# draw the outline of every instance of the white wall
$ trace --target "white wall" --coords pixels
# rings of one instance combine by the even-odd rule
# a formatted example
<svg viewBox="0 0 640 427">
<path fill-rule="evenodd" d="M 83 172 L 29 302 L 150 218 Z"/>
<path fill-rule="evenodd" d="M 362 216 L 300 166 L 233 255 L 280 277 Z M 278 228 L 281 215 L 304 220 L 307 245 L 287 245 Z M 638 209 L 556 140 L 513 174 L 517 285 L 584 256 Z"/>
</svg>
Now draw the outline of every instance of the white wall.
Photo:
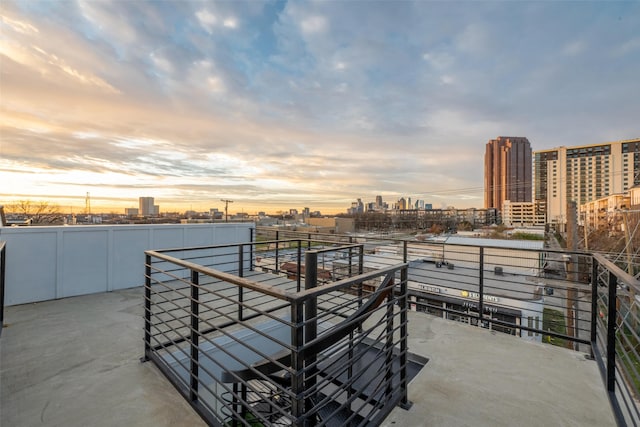
<svg viewBox="0 0 640 427">
<path fill-rule="evenodd" d="M 150 249 L 162 249 L 249 242 L 251 238 L 250 229 L 255 226 L 251 223 L 183 224 L 149 225 L 28 227 L 0 227 L 0 240 L 6 241 L 6 263 L 5 306 L 122 289 L 144 285 L 144 251 Z"/>
</svg>

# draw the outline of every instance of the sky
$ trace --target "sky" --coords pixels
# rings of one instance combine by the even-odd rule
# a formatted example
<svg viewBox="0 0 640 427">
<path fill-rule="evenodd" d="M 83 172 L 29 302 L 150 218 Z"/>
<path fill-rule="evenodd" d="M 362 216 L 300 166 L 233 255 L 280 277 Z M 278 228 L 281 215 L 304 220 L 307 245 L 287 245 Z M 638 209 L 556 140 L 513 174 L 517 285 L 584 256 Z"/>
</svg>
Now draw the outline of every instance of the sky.
<svg viewBox="0 0 640 427">
<path fill-rule="evenodd" d="M 64 1 L 0 2 L 0 205 L 20 200 L 47 201 L 81 212 L 89 192 L 92 211 L 124 212 L 125 207 L 137 207 L 138 196 L 154 196 L 162 211 L 225 209 L 222 199 L 233 200 L 229 212 L 285 211 L 306 207 L 326 213 L 345 212 L 357 198 L 373 203 L 377 194 L 391 205 L 401 197 L 424 200 L 436 207 L 483 207 L 483 162 L 486 142 L 498 136 L 527 136 L 535 150 L 640 137 L 640 2 L 390 1 Z"/>
</svg>

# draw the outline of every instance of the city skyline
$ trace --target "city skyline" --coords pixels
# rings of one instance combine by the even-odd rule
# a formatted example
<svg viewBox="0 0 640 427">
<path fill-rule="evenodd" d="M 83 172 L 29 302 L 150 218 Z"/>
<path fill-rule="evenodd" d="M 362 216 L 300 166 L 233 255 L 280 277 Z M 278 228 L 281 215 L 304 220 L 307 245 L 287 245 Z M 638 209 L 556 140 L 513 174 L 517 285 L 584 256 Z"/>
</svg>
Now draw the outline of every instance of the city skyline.
<svg viewBox="0 0 640 427">
<path fill-rule="evenodd" d="M 299 3 L 281 2 L 6 2 L 0 10 L 2 34 L 0 78 L 0 205 L 23 199 L 52 201 L 64 208 L 83 209 L 88 191 L 95 211 L 123 210 L 137 205 L 138 196 L 156 197 L 164 211 L 205 210 L 222 207 L 221 199 L 234 200 L 234 212 L 274 211 L 306 207 L 329 214 L 344 212 L 357 197 L 369 201 L 379 194 L 390 203 L 407 196 L 427 200 L 435 206 L 481 207 L 484 199 L 483 158 L 486 140 L 502 135 L 527 136 L 534 151 L 556 147 L 602 143 L 637 137 L 638 100 L 632 88 L 638 86 L 636 72 L 640 59 L 640 39 L 636 30 L 640 9 L 638 3 L 543 3 L 319 2 Z"/>
</svg>

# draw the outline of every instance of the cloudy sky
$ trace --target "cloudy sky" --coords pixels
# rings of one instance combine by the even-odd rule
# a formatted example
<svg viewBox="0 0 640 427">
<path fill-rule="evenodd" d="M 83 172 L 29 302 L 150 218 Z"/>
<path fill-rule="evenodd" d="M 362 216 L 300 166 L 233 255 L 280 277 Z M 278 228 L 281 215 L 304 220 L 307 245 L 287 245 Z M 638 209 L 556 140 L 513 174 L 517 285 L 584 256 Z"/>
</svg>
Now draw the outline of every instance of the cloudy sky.
<svg viewBox="0 0 640 427">
<path fill-rule="evenodd" d="M 345 211 L 356 198 L 372 202 L 379 193 L 389 203 L 406 196 L 438 206 L 483 207 L 483 158 L 486 141 L 499 135 L 528 136 L 534 150 L 640 137 L 640 2 L 588 2 L 270 1 L 17 1 L 0 3 L 0 204 L 22 199 L 43 200 L 81 209 L 88 191 L 94 211 L 137 206 L 138 196 L 153 196 L 163 210 L 224 208 L 221 198 L 235 200 L 229 211 L 273 211 L 306 207 L 326 213 Z"/>
</svg>

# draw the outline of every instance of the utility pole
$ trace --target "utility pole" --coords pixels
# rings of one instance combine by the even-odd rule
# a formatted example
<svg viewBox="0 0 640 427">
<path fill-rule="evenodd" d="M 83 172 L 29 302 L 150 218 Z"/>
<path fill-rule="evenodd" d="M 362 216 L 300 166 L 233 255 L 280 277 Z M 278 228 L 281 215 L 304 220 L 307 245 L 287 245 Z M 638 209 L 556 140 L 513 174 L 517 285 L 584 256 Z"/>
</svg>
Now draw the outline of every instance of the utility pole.
<svg viewBox="0 0 640 427">
<path fill-rule="evenodd" d="M 228 222 L 228 205 L 229 203 L 233 203 L 233 200 L 223 199 L 220 200 L 225 203 L 225 222 Z"/>
<path fill-rule="evenodd" d="M 587 214 L 585 211 L 584 216 L 583 224 L 584 240 L 584 250 L 587 251 L 588 251 L 588 231 L 587 222 L 588 224 L 587 218 Z"/>
<path fill-rule="evenodd" d="M 627 271 L 629 275 L 634 276 L 634 270 L 632 260 L 632 239 L 631 237 L 627 210 L 622 210 L 624 231 L 625 239 L 625 243 L 627 259 Z"/>
</svg>

